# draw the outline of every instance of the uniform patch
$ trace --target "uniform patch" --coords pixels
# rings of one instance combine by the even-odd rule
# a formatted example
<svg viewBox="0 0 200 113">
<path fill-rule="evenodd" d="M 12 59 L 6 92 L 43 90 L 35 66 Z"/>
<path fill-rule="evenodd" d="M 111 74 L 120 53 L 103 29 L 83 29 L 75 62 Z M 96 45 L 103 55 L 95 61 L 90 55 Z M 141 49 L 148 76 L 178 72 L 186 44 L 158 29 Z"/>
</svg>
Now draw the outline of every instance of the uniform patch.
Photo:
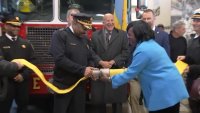
<svg viewBox="0 0 200 113">
<path fill-rule="evenodd" d="M 78 44 L 72 43 L 69 44 L 72 45 L 76 45 Z"/>
<path fill-rule="evenodd" d="M 3 46 L 4 49 L 12 48 L 10 46 Z"/>
</svg>

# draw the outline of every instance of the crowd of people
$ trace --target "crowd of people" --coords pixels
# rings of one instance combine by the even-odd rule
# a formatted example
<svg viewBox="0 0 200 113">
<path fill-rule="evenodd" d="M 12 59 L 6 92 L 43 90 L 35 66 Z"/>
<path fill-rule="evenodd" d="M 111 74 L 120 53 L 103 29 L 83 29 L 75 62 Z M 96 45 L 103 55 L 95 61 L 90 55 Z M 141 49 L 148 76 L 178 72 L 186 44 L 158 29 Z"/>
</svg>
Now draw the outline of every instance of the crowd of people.
<svg viewBox="0 0 200 113">
<path fill-rule="evenodd" d="M 193 21 L 192 24 L 195 34 L 191 35 L 191 39 L 187 42 L 184 36 L 185 30 L 185 23 L 182 21 L 177 21 L 172 24 L 172 28 L 169 34 L 155 25 L 156 17 L 152 9 L 144 10 L 140 20 L 133 21 L 128 24 L 126 32 L 114 27 L 114 15 L 110 13 L 106 13 L 103 18 L 103 28 L 93 32 L 91 40 L 86 35 L 87 30 L 92 30 L 92 16 L 81 12 L 76 8 L 72 8 L 67 11 L 66 20 L 69 22 L 67 26 L 54 32 L 50 42 L 49 52 L 53 57 L 55 64 L 53 79 L 53 84 L 59 88 L 64 89 L 68 88 L 75 83 L 82 77 L 90 78 L 91 88 L 91 102 L 94 106 L 94 113 L 107 113 L 106 104 L 112 104 L 112 113 L 123 113 L 122 104 L 128 100 L 128 83 L 130 83 L 130 99 L 132 111 L 134 113 L 179 113 L 180 107 L 180 102 L 184 99 L 189 98 L 189 103 L 192 113 L 200 113 L 200 101 L 194 99 L 189 96 L 193 81 L 199 77 L 200 73 L 200 47 L 200 9 L 196 10 L 192 16 Z M 1 21 L 4 23 L 5 31 L 4 35 L 0 37 L 0 113 L 9 113 L 13 100 L 15 100 L 17 105 L 17 113 L 27 113 L 27 109 L 29 97 L 28 90 L 29 78 L 32 71 L 19 62 L 12 61 L 13 59 L 22 58 L 32 62 L 34 61 L 34 50 L 32 45 L 28 41 L 21 38 L 18 34 L 20 29 L 21 23 L 18 17 L 12 16 L 7 16 Z M 74 88 L 71 92 L 64 94 L 60 94 L 54 93 L 54 100 L 53 113 L 85 113 L 86 97 L 86 93 L 85 89 L 86 81 L 83 81 Z M 93 75 L 94 68 L 104 68 L 113 69 L 128 68 L 125 72 L 111 77 L 105 73 L 97 80 Z M 184 60 L 188 65 L 184 72 L 187 73 L 186 84 L 174 64 L 178 60 Z"/>
</svg>

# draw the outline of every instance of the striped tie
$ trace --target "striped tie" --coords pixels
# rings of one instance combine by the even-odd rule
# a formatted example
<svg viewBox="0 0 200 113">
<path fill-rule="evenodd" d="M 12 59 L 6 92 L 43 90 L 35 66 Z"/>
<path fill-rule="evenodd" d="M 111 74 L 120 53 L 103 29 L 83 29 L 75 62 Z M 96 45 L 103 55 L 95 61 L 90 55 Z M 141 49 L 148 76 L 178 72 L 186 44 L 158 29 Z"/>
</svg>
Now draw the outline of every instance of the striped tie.
<svg viewBox="0 0 200 113">
<path fill-rule="evenodd" d="M 107 32 L 106 35 L 106 39 L 107 45 L 109 43 L 111 35 L 111 32 Z"/>
</svg>

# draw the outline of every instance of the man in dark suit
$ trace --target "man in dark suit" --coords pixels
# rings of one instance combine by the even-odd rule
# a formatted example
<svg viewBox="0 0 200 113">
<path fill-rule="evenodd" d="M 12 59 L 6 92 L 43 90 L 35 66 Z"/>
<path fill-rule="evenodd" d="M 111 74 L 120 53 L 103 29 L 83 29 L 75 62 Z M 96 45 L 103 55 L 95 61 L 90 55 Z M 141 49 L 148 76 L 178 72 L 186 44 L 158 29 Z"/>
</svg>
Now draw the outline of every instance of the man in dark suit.
<svg viewBox="0 0 200 113">
<path fill-rule="evenodd" d="M 146 10 L 145 9 L 142 15 L 141 19 L 148 23 L 154 31 L 155 35 L 155 41 L 166 50 L 167 53 L 170 57 L 170 49 L 169 38 L 168 33 L 167 33 L 164 31 L 155 26 L 156 15 L 155 14 L 153 10 L 149 9 Z"/>
<path fill-rule="evenodd" d="M 126 66 L 125 63 L 129 57 L 130 51 L 129 53 L 128 39 L 125 31 L 119 30 L 115 28 L 114 27 L 114 16 L 109 13 L 104 15 L 103 20 L 103 24 L 104 28 L 102 30 L 98 30 L 94 32 L 91 41 L 92 39 L 92 47 L 96 54 L 97 54 L 95 60 L 96 67 L 101 68 L 114 68 L 112 69 L 122 68 Z M 111 84 L 98 80 L 96 81 L 92 81 L 91 84 L 91 94 L 92 92 L 91 98 L 92 102 L 97 105 L 97 111 L 95 112 L 102 113 L 106 113 L 106 104 L 108 103 L 112 103 L 113 113 L 122 113 L 122 102 L 125 102 L 127 99 L 127 85 L 123 85 L 123 86 L 117 89 L 112 89 Z"/>
<path fill-rule="evenodd" d="M 0 48 L 2 51 L 2 55 L 4 60 L 11 61 L 14 59 L 18 59 L 20 58 L 25 59 L 29 61 L 32 61 L 34 52 L 32 46 L 28 41 L 21 38 L 18 34 L 20 29 L 21 23 L 19 19 L 19 17 L 16 17 L 12 15 L 9 15 L 2 19 L 2 21 L 4 24 L 5 29 L 5 33 L 4 35 L 0 37 Z M 17 113 L 27 113 L 28 102 L 29 96 L 29 78 L 32 72 L 28 68 L 24 67 L 12 75 L 11 77 L 8 77 L 8 91 L 5 99 L 0 101 L 0 105 L 1 107 L 0 112 L 3 113 L 9 113 L 12 103 L 12 102 L 14 98 L 16 102 L 18 107 L 17 108 Z"/>
</svg>

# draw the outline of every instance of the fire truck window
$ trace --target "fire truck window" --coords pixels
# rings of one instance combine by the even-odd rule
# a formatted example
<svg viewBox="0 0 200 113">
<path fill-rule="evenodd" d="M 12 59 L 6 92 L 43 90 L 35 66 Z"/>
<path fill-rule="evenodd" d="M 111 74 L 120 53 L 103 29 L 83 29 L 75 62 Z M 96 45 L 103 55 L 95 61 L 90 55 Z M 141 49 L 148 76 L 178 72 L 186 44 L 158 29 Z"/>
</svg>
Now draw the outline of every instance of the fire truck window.
<svg viewBox="0 0 200 113">
<path fill-rule="evenodd" d="M 51 0 L 1 0 L 0 3 L 0 14 L 6 13 L 18 16 L 24 21 L 51 21 L 53 18 L 53 6 L 52 4 L 53 0 L 49 1 Z"/>
<path fill-rule="evenodd" d="M 80 11 L 84 13 L 91 14 L 93 16 L 93 20 L 95 23 L 95 21 L 97 22 L 102 20 L 102 14 L 109 13 L 107 12 L 112 13 L 113 9 L 113 6 L 114 0 L 60 0 L 60 18 L 62 21 L 66 21 L 66 13 L 70 4 L 79 4 L 80 6 Z"/>
</svg>

